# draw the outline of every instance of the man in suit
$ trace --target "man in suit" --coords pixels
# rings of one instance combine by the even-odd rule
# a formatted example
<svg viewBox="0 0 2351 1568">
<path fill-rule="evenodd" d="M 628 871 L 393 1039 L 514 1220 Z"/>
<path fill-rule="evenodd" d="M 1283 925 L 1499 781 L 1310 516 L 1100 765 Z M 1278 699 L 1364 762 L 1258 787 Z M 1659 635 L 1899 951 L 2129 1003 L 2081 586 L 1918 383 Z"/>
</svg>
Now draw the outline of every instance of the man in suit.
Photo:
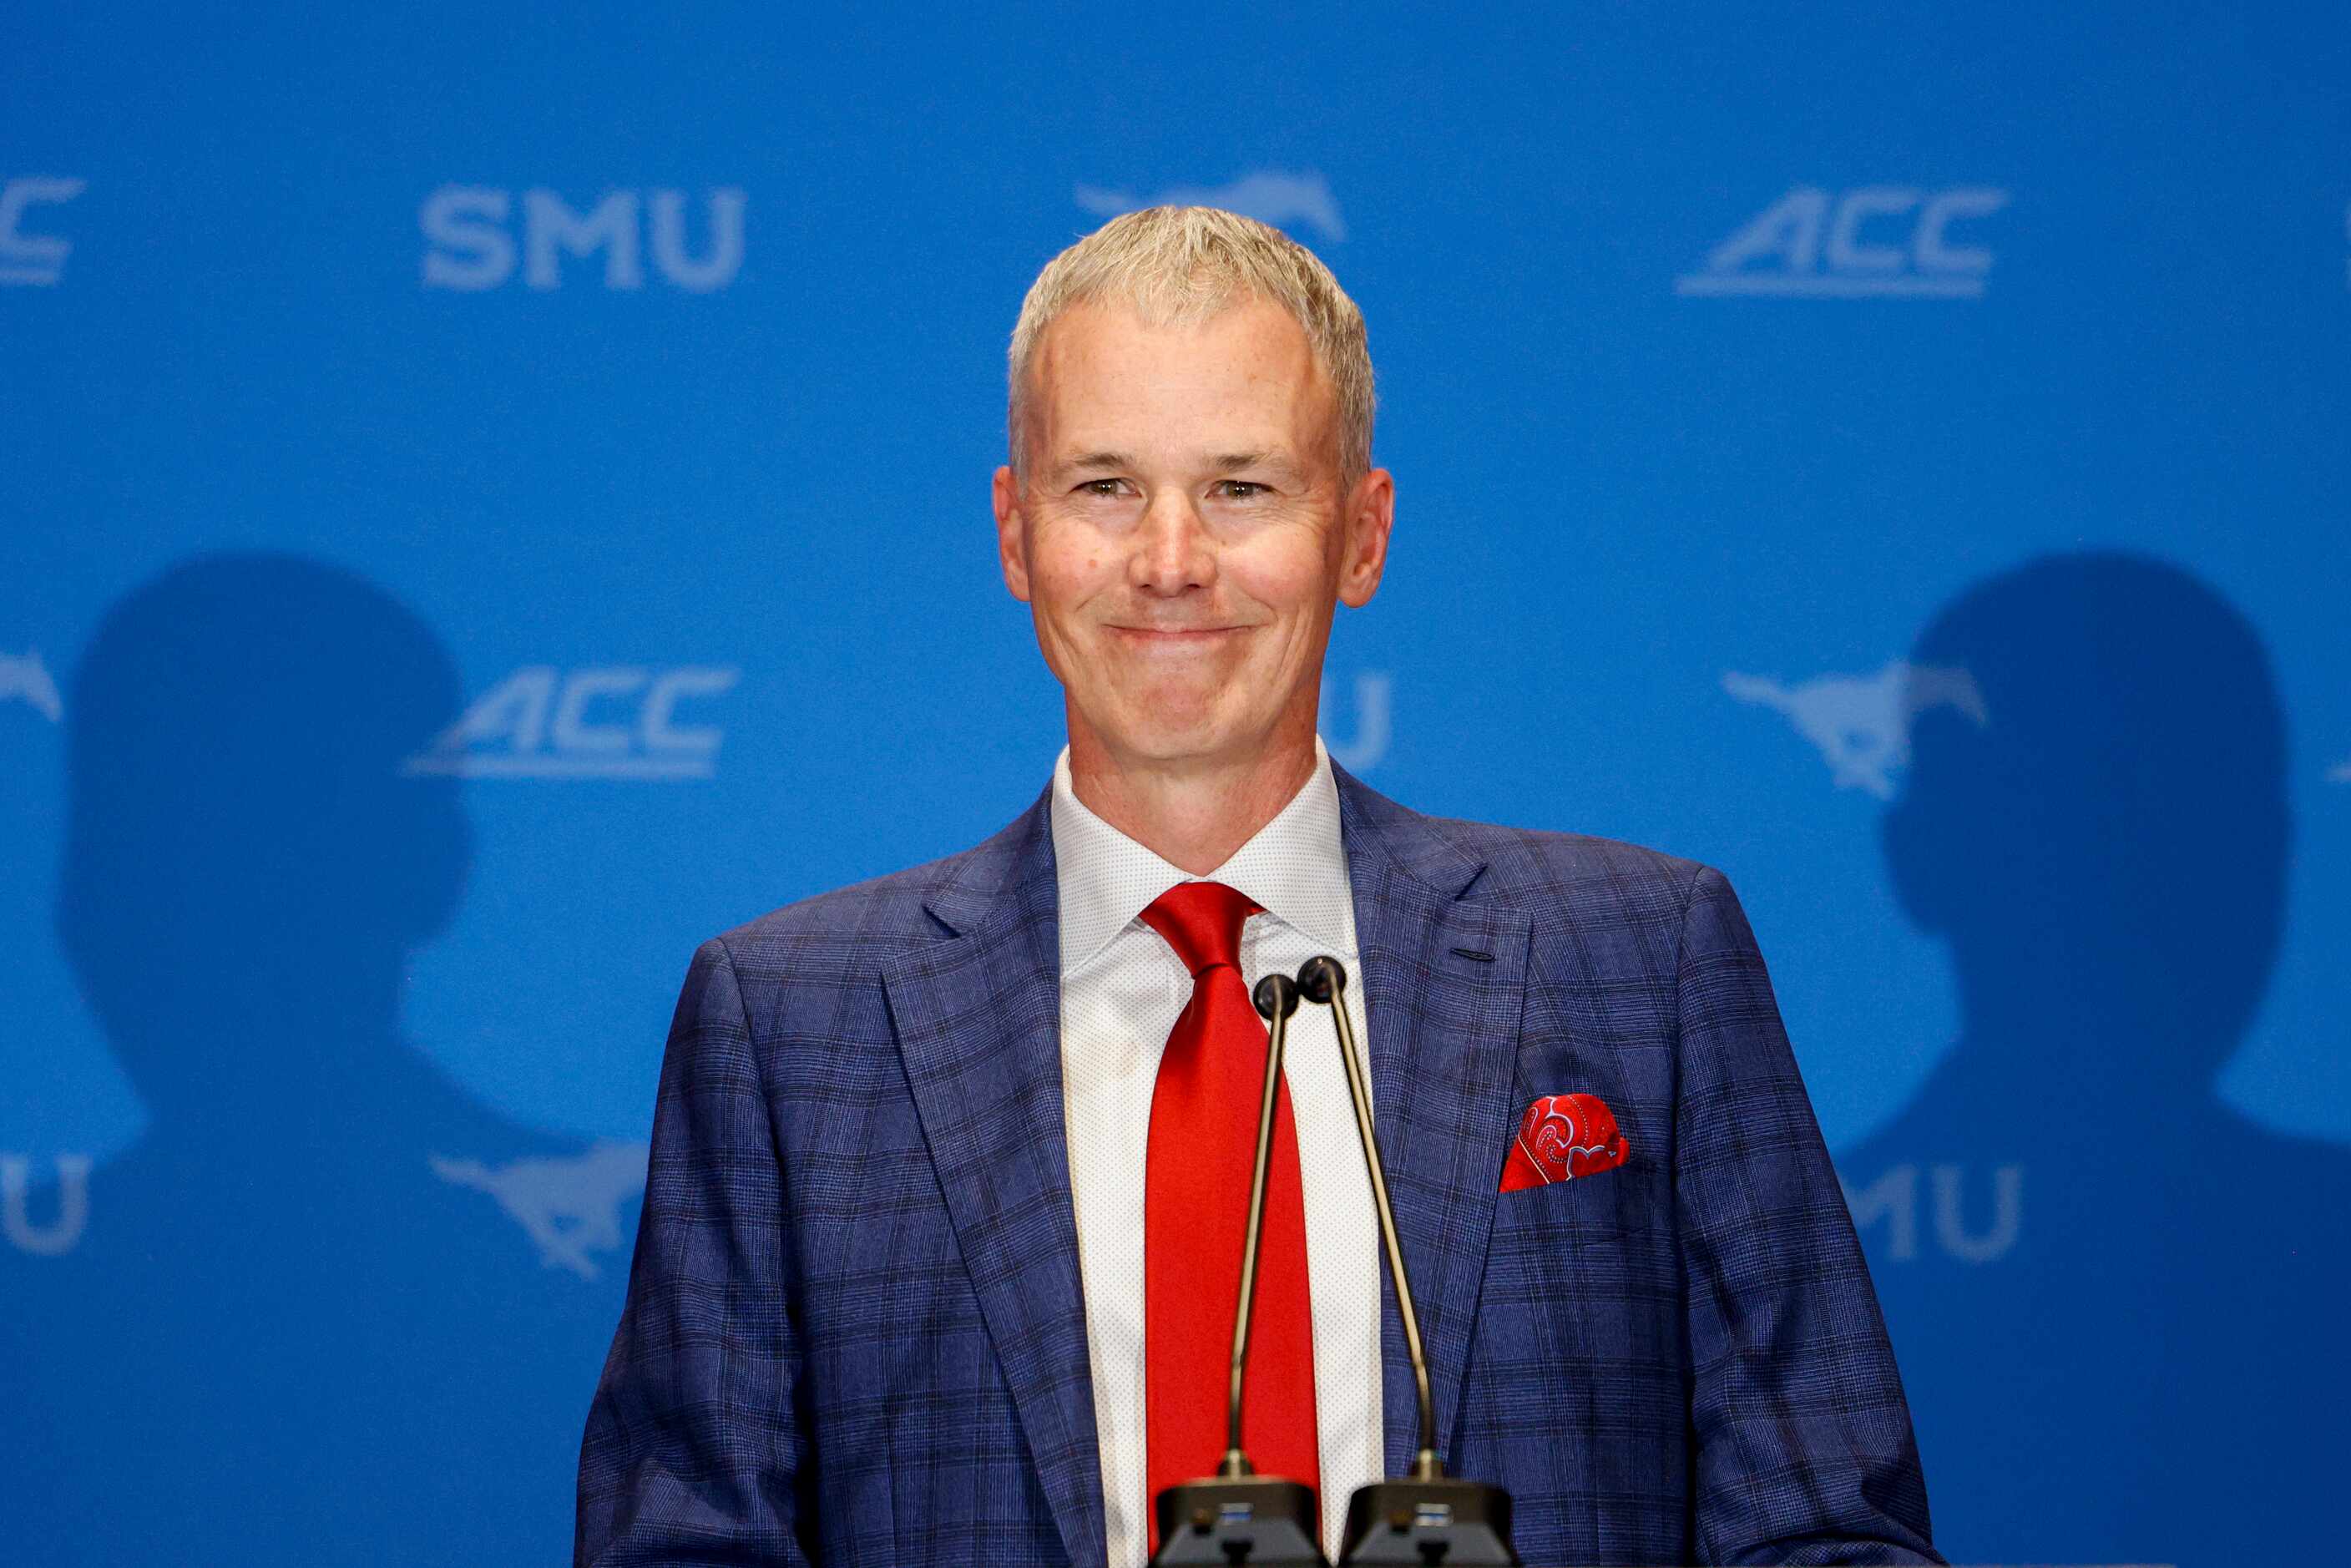
<svg viewBox="0 0 2351 1568">
<path fill-rule="evenodd" d="M 1156 208 L 1119 217 L 1054 260 L 1029 291 L 1010 349 L 1010 463 L 994 477 L 1002 570 L 1064 690 L 1069 744 L 1040 798 L 995 838 L 949 859 L 792 905 L 703 945 L 686 978 L 661 1078 L 647 1193 L 626 1306 L 582 1444 L 578 1543 L 580 1563 L 1142 1563 L 1153 1544 L 1152 1494 L 1214 1469 L 1265 1043 L 1247 988 L 1321 951 L 1342 958 L 1430 1366 L 1439 1451 L 1452 1472 L 1508 1488 L 1528 1562 L 1936 1562 L 1907 1410 L 1860 1252 L 1745 918 L 1720 873 L 1625 843 L 1421 817 L 1334 768 L 1315 737 L 1322 664 L 1336 605 L 1368 602 L 1384 571 L 1394 481 L 1370 464 L 1372 377 L 1360 314 L 1315 257 L 1270 227 L 1207 208 Z M 1417 1442 L 1410 1373 L 1328 1022 L 1302 1016 L 1281 1084 L 1243 1437 L 1259 1469 L 1316 1485 L 1329 1551 L 1354 1486 L 1403 1469 Z M 1565 1093 L 1604 1103 L 1625 1140 L 1501 1187 L 1524 1113 Z"/>
</svg>

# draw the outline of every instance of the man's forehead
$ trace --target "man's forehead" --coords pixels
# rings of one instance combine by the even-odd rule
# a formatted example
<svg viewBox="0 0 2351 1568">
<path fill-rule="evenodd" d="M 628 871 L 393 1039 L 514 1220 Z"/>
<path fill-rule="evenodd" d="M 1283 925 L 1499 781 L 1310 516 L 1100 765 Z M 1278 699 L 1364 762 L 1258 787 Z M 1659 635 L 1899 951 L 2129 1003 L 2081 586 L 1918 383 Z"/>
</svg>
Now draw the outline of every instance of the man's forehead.
<svg viewBox="0 0 2351 1568">
<path fill-rule="evenodd" d="M 1066 310 L 1045 329 L 1031 371 L 1034 405 L 1042 417 L 1046 464 L 1056 470 L 1129 468 L 1174 460 L 1222 472 L 1270 462 L 1301 472 L 1325 427 L 1335 428 L 1336 393 L 1314 360 L 1303 329 L 1280 305 L 1249 298 L 1198 321 L 1155 324 L 1124 301 L 1087 300 Z M 1212 428 L 1178 435 L 1161 424 L 1158 393 L 1195 381 L 1216 399 Z"/>
<path fill-rule="evenodd" d="M 1170 461 L 1188 468 L 1220 474 L 1266 470 L 1304 476 L 1306 468 L 1287 439 L 1223 443 L 1197 449 L 1151 447 L 1130 442 L 1100 445 L 1081 438 L 1057 443 L 1048 462 L 1055 474 L 1114 473 L 1134 472 Z"/>
<path fill-rule="evenodd" d="M 1049 386 L 1055 371 L 1115 371 L 1120 361 L 1145 355 L 1156 361 L 1196 355 L 1205 369 L 1244 357 L 1258 362 L 1287 361 L 1300 379 L 1321 378 L 1305 329 L 1280 304 L 1245 295 L 1206 314 L 1163 321 L 1151 319 L 1135 304 L 1114 298 L 1086 299 L 1068 307 L 1049 323 L 1039 340 L 1034 364 Z"/>
</svg>

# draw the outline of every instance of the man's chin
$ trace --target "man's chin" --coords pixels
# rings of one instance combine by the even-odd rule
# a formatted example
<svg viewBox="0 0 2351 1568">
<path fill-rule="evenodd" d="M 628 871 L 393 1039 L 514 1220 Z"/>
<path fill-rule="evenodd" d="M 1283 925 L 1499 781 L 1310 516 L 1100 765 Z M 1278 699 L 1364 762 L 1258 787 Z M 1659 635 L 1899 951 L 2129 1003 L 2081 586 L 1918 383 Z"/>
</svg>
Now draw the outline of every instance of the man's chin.
<svg viewBox="0 0 2351 1568">
<path fill-rule="evenodd" d="M 1165 709 L 1121 716 L 1121 722 L 1094 727 L 1110 752 L 1147 765 L 1170 766 L 1208 761 L 1247 753 L 1263 744 L 1245 725 L 1238 724 L 1229 716 Z"/>
<path fill-rule="evenodd" d="M 1118 749 L 1138 760 L 1166 765 L 1211 760 L 1237 749 L 1234 738 L 1220 732 L 1215 726 L 1174 729 L 1157 728 L 1128 733 L 1121 737 Z"/>
</svg>

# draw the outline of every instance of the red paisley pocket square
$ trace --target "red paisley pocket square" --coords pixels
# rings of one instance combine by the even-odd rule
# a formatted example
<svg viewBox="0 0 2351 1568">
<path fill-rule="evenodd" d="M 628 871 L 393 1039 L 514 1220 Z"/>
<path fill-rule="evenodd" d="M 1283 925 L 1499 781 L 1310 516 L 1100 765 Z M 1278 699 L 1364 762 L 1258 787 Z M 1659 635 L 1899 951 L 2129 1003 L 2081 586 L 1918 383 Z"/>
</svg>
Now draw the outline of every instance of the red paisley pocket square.
<svg viewBox="0 0 2351 1568">
<path fill-rule="evenodd" d="M 1553 1184 L 1616 1168 L 1625 1163 L 1630 1150 L 1612 1112 L 1599 1097 L 1585 1092 L 1538 1097 L 1523 1112 L 1500 1181 L 1499 1191 L 1507 1192 Z"/>
</svg>

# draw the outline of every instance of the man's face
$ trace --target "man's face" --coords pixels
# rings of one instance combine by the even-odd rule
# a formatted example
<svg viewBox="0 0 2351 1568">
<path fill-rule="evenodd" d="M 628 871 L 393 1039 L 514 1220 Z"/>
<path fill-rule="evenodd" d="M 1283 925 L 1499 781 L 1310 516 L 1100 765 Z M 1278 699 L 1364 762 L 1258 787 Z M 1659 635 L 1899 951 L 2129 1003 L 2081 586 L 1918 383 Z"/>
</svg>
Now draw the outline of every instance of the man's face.
<svg viewBox="0 0 2351 1568">
<path fill-rule="evenodd" d="M 1012 594 L 1030 604 L 1043 656 L 1064 687 L 1073 750 L 1120 763 L 1245 763 L 1277 744 L 1311 737 L 1334 603 L 1365 604 L 1379 584 L 1394 502 L 1391 476 L 1375 468 L 1342 491 L 1335 394 L 1316 367 L 1303 329 L 1280 306 L 1251 299 L 1192 326 L 1151 327 L 1123 304 L 1091 303 L 1066 309 L 1045 332 L 1035 358 L 1024 475 L 998 469 L 994 489 L 1002 569 Z"/>
</svg>

